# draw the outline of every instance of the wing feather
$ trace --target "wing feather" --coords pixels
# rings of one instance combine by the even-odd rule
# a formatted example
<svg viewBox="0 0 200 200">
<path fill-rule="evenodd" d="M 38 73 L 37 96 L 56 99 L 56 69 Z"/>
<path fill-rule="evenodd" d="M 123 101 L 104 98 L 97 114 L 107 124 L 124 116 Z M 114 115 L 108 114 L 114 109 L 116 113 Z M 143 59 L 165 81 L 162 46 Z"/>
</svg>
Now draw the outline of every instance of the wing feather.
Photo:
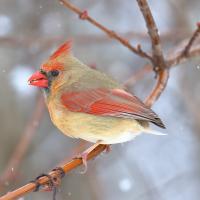
<svg viewBox="0 0 200 200">
<path fill-rule="evenodd" d="M 119 89 L 113 89 L 111 90 L 99 88 L 100 89 L 90 89 L 85 91 L 67 92 L 61 96 L 61 100 L 63 104 L 69 110 L 75 112 L 80 112 L 97 115 L 102 116 L 109 116 L 125 118 L 130 118 L 138 120 L 142 120 L 151 122 L 162 128 L 166 128 L 160 119 L 160 118 L 139 99 L 137 97 L 130 94 L 123 90 Z"/>
</svg>

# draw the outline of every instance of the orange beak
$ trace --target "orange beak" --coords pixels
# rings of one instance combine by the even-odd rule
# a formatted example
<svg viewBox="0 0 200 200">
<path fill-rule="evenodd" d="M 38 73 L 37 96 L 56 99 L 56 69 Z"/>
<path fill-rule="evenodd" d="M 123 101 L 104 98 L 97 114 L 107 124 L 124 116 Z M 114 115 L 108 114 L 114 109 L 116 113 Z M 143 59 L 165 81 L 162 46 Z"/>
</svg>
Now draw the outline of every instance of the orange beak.
<svg viewBox="0 0 200 200">
<path fill-rule="evenodd" d="M 28 80 L 29 85 L 37 86 L 38 87 L 47 88 L 48 86 L 48 80 L 46 76 L 39 71 L 36 71 Z"/>
</svg>

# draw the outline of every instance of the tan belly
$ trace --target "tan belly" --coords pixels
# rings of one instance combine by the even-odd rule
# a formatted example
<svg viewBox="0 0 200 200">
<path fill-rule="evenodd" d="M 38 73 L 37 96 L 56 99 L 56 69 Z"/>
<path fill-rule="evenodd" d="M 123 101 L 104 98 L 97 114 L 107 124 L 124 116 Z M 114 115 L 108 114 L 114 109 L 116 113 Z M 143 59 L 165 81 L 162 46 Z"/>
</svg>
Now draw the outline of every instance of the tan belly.
<svg viewBox="0 0 200 200">
<path fill-rule="evenodd" d="M 98 141 L 102 141 L 102 144 L 109 144 L 120 143 L 125 142 L 131 140 L 136 136 L 141 133 L 143 129 L 139 123 L 136 120 L 111 117 L 95 116 L 90 114 L 80 113 L 71 112 L 66 109 L 52 107 L 48 105 L 50 114 L 52 121 L 65 135 L 76 138 L 80 138 L 87 141 L 94 143 Z"/>
</svg>

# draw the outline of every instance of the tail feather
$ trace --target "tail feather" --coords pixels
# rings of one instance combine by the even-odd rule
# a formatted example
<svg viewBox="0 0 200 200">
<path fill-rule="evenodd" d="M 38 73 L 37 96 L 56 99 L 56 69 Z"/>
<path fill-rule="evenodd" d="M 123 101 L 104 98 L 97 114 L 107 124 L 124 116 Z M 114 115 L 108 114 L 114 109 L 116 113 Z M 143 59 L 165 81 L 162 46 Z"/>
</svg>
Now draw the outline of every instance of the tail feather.
<svg viewBox="0 0 200 200">
<path fill-rule="evenodd" d="M 144 131 L 146 133 L 153 134 L 154 135 L 158 135 L 163 136 L 168 134 L 164 133 L 163 133 L 159 131 L 153 130 L 149 128 L 145 128 Z"/>
</svg>

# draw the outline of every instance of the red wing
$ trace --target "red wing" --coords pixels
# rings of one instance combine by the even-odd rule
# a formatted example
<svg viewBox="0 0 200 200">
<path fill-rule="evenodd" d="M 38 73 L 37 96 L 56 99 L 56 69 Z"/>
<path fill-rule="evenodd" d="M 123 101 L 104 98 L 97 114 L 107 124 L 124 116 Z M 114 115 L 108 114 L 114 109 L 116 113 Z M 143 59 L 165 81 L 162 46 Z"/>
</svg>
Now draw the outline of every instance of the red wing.
<svg viewBox="0 0 200 200">
<path fill-rule="evenodd" d="M 141 120 L 149 121 L 163 128 L 164 128 L 164 124 L 162 122 L 154 112 L 150 109 L 145 106 L 143 102 L 136 97 L 128 93 L 123 90 L 117 89 L 112 90 L 102 89 L 91 89 L 86 91 L 70 92 L 65 93 L 61 97 L 62 102 L 68 110 L 75 112 L 80 112 L 97 115 L 104 116 L 110 116 L 126 118 L 131 118 Z"/>
</svg>

